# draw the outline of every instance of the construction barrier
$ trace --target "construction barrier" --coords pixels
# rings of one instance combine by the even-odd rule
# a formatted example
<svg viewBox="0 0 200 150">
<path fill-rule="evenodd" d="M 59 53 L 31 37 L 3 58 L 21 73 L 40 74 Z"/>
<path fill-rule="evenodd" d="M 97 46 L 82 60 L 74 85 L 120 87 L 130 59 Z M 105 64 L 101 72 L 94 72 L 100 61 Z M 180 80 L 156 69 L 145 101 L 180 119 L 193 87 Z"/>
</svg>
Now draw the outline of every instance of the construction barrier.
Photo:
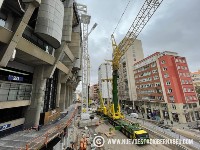
<svg viewBox="0 0 200 150">
<path fill-rule="evenodd" d="M 64 128 L 69 127 L 71 124 L 72 120 L 75 116 L 75 113 L 76 115 L 78 108 L 77 110 L 77 106 L 75 106 L 75 110 L 74 111 L 71 115 L 69 119 L 64 123 L 62 123 L 53 127 L 44 133 L 44 134 L 37 137 L 28 142 L 25 147 L 20 148 L 19 150 L 25 150 L 34 149 L 38 149 L 45 145 L 47 145 L 50 141 L 64 132 Z"/>
</svg>

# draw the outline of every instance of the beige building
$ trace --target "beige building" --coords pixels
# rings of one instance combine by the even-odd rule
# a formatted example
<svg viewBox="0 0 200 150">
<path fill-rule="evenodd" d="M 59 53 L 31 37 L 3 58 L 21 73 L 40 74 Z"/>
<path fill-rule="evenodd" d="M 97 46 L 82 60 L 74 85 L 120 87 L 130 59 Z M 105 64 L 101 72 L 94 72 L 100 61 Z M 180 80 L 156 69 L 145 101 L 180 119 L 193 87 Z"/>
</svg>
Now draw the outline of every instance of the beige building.
<svg viewBox="0 0 200 150">
<path fill-rule="evenodd" d="M 128 50 L 122 58 L 121 58 L 119 71 L 118 88 L 118 92 L 119 100 L 122 105 L 122 109 L 125 105 L 133 106 L 133 101 L 137 99 L 137 97 L 135 83 L 133 68 L 133 65 L 137 62 L 143 59 L 144 57 L 143 51 L 142 44 L 141 40 L 138 40 L 136 39 L 133 45 L 130 46 Z"/>
<path fill-rule="evenodd" d="M 88 91 L 90 91 L 89 96 L 91 100 L 96 100 L 94 101 L 98 100 L 98 91 L 99 87 L 98 84 L 93 84 L 95 85 L 90 86 L 90 90 Z"/>
<path fill-rule="evenodd" d="M 200 70 L 196 71 L 198 72 L 192 72 L 191 75 L 193 82 L 194 86 L 196 87 L 200 87 Z"/>
</svg>

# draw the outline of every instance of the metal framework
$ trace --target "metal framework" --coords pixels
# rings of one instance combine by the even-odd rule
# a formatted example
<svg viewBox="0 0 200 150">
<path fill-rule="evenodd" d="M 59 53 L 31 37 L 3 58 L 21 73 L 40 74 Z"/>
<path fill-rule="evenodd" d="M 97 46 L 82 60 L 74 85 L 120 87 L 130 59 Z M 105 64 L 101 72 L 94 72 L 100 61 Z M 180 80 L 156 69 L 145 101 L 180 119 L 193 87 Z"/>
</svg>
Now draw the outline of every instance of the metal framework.
<svg viewBox="0 0 200 150">
<path fill-rule="evenodd" d="M 113 35 L 111 36 L 113 47 L 113 61 L 114 65 L 113 67 L 117 69 L 119 68 L 119 62 L 121 58 L 129 48 L 134 42 L 142 30 L 155 12 L 162 2 L 164 0 L 146 0 L 140 10 L 138 14 L 132 24 L 123 40 L 117 45 Z"/>
<path fill-rule="evenodd" d="M 118 117 L 120 113 L 119 110 L 120 110 L 118 100 L 118 91 L 117 86 L 118 86 L 117 82 L 119 65 L 120 65 L 120 60 L 123 55 L 124 55 L 131 45 L 133 45 L 134 42 L 142 30 L 155 12 L 162 2 L 164 0 L 145 0 L 145 1 L 138 14 L 132 24 L 123 40 L 117 46 L 113 33 L 111 36 L 113 51 L 113 58 L 112 62 L 113 70 L 113 105 L 115 106 L 112 106 L 110 112 L 118 112 L 119 114 L 117 115 Z M 115 114 L 113 113 L 109 116 L 115 116 Z"/>
<path fill-rule="evenodd" d="M 86 113 L 88 109 L 88 94 L 89 74 L 88 67 L 89 69 L 89 61 L 88 44 L 88 24 L 89 26 L 91 16 L 87 15 L 87 5 L 77 4 L 78 10 L 83 14 L 81 14 L 82 32 L 82 113 Z"/>
</svg>

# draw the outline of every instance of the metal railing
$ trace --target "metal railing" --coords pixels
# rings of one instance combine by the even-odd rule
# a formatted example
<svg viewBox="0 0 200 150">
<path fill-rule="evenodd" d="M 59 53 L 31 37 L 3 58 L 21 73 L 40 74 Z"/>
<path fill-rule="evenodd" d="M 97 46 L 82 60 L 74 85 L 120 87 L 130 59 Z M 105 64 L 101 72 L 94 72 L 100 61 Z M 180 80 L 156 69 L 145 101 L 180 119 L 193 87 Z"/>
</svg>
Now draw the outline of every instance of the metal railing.
<svg viewBox="0 0 200 150">
<path fill-rule="evenodd" d="M 24 147 L 18 149 L 21 150 L 26 150 L 35 149 L 39 149 L 43 146 L 48 144 L 48 142 L 49 142 L 63 133 L 65 128 L 70 126 L 72 122 L 72 120 L 75 116 L 76 112 L 77 114 L 78 108 L 77 110 L 77 106 L 76 104 L 74 112 L 72 113 L 70 117 L 66 122 L 62 123 L 59 124 L 51 128 L 42 135 L 39 136 L 35 138 L 30 140 Z"/>
</svg>

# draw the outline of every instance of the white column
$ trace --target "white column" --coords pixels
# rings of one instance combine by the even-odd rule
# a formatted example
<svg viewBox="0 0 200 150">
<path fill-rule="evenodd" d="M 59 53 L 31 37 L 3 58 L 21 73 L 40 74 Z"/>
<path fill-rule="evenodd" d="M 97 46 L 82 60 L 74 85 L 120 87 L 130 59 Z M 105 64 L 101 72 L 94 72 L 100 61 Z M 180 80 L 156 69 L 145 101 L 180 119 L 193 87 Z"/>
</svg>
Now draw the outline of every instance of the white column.
<svg viewBox="0 0 200 150">
<path fill-rule="evenodd" d="M 65 105 L 66 105 L 65 101 L 66 97 L 66 83 L 61 83 L 61 88 L 60 101 L 60 110 L 63 111 L 65 110 Z"/>
<path fill-rule="evenodd" d="M 46 78 L 44 78 L 44 72 L 45 74 L 44 67 L 45 66 L 37 66 L 34 71 L 33 80 L 33 87 L 31 100 L 31 104 L 27 111 L 25 118 L 25 125 L 28 127 L 39 126 L 40 114 L 43 110 L 44 102 L 44 98 L 46 83 Z"/>
</svg>

